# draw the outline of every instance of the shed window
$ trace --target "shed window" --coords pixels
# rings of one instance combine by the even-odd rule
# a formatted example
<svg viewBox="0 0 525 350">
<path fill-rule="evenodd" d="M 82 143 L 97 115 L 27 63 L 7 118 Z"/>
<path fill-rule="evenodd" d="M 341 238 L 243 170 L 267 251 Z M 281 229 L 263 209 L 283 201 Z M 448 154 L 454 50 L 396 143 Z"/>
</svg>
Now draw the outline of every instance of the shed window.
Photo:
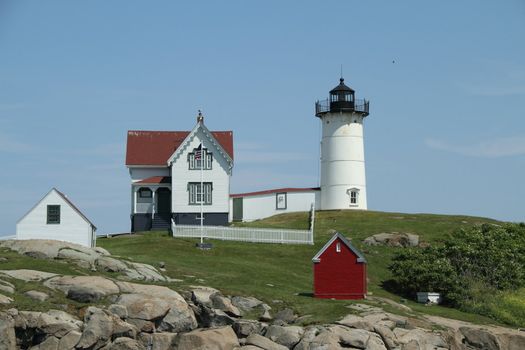
<svg viewBox="0 0 525 350">
<path fill-rule="evenodd" d="M 47 224 L 60 224 L 60 205 L 47 205 Z"/>
<path fill-rule="evenodd" d="M 336 251 L 337 253 L 341 252 L 341 247 L 340 242 L 337 242 L 336 247 Z"/>
</svg>

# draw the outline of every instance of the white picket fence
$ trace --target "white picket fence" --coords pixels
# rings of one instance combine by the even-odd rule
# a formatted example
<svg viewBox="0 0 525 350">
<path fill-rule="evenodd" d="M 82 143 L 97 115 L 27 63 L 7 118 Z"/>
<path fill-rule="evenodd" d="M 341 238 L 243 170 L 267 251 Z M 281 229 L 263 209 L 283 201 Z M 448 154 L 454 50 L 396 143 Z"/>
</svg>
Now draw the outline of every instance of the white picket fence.
<svg viewBox="0 0 525 350">
<path fill-rule="evenodd" d="M 248 242 L 269 243 L 292 244 L 313 244 L 314 214 L 313 205 L 310 220 L 310 230 L 271 229 L 267 228 L 238 227 L 216 226 L 203 226 L 202 236 L 205 238 Z M 184 237 L 201 238 L 201 227 L 192 225 L 177 225 L 172 219 L 172 229 L 173 237 Z"/>
</svg>

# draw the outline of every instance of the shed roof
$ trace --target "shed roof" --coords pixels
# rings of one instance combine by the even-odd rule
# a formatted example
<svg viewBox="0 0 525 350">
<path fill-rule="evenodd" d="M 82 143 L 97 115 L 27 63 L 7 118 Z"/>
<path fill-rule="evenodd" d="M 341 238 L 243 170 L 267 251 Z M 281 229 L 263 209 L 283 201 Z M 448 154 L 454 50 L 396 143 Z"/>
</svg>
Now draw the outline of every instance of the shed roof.
<svg viewBox="0 0 525 350">
<path fill-rule="evenodd" d="M 127 136 L 126 165 L 131 166 L 135 165 L 164 166 L 168 167 L 167 161 L 179 147 L 190 133 L 190 131 L 151 131 L 129 130 Z M 212 131 L 211 133 L 228 155 L 233 159 L 233 131 Z"/>
<path fill-rule="evenodd" d="M 336 239 L 340 240 L 358 257 L 357 262 L 363 263 L 367 263 L 365 258 L 363 254 L 353 246 L 349 240 L 340 233 L 336 232 L 334 235 L 323 247 L 314 257 L 312 260 L 315 264 L 321 261 L 320 257 L 331 245 Z"/>
</svg>

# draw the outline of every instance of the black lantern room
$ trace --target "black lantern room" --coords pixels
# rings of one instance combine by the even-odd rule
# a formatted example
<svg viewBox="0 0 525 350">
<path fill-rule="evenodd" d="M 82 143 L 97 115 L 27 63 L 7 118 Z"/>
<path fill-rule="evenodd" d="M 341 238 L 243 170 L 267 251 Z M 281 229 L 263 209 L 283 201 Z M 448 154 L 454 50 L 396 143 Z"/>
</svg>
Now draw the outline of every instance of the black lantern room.
<svg viewBox="0 0 525 350">
<path fill-rule="evenodd" d="M 369 113 L 369 101 L 364 99 L 360 100 L 355 100 L 355 91 L 351 88 L 344 84 L 344 79 L 340 77 L 340 83 L 329 92 L 329 99 L 316 102 L 316 116 L 320 117 L 326 113 L 334 113 L 353 112 L 361 114 L 366 117 Z"/>
<path fill-rule="evenodd" d="M 333 112 L 338 112 L 348 110 L 354 110 L 354 97 L 355 91 L 346 85 L 344 83 L 344 79 L 340 77 L 340 84 L 330 91 L 330 112 L 335 113 Z"/>
</svg>

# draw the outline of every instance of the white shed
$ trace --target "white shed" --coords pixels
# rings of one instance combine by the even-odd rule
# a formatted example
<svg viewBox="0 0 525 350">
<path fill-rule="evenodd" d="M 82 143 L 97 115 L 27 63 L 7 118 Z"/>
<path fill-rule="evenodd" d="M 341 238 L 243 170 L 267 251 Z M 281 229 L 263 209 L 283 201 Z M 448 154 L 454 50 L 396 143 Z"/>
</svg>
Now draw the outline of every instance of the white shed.
<svg viewBox="0 0 525 350">
<path fill-rule="evenodd" d="M 16 229 L 16 238 L 21 240 L 26 239 L 48 239 L 65 241 L 78 244 L 89 247 L 94 247 L 96 243 L 96 228 L 78 208 L 61 192 L 53 188 L 30 210 L 17 222 Z"/>
</svg>

